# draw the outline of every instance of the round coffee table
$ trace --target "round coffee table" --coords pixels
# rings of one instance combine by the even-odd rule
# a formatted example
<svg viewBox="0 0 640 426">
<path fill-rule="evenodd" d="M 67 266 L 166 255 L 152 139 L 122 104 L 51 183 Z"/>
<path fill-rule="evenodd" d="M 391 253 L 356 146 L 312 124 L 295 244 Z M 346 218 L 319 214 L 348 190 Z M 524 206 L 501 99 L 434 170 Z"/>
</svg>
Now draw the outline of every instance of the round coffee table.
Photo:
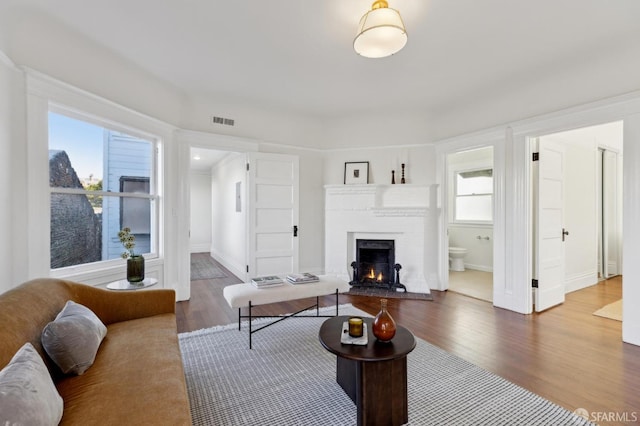
<svg viewBox="0 0 640 426">
<path fill-rule="evenodd" d="M 400 425 L 408 423 L 407 382 L 407 354 L 416 347 L 415 337 L 408 329 L 398 325 L 394 338 L 388 343 L 378 342 L 372 332 L 372 318 L 363 318 L 367 325 L 368 339 L 367 345 L 341 344 L 342 326 L 349 316 L 338 316 L 323 322 L 319 332 L 319 340 L 328 351 L 337 355 L 337 368 L 336 379 L 338 383 L 355 403 L 357 408 L 357 425 L 377 424 Z"/>
</svg>

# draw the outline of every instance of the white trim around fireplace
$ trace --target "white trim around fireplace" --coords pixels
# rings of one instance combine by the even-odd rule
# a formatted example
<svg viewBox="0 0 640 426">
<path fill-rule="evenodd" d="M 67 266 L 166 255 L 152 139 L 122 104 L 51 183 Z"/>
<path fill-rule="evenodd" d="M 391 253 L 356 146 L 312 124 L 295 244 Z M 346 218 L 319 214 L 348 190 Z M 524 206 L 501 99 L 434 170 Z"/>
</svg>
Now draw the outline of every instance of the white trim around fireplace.
<svg viewBox="0 0 640 426">
<path fill-rule="evenodd" d="M 347 187 L 340 185 L 326 185 L 325 190 L 325 269 L 327 274 L 331 274 L 350 281 L 352 277 L 351 263 L 356 259 L 356 239 L 387 239 L 395 241 L 395 261 L 402 265 L 400 279 L 410 292 L 429 293 L 431 287 L 437 287 L 437 217 L 439 212 L 434 203 L 437 191 L 437 185 L 355 185 Z"/>
</svg>

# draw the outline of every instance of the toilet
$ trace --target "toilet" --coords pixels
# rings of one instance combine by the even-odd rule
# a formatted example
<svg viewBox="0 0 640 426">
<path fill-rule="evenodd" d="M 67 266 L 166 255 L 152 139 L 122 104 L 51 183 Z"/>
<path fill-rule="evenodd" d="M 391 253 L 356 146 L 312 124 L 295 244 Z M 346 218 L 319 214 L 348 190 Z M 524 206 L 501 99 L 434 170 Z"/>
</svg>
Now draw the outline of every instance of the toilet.
<svg viewBox="0 0 640 426">
<path fill-rule="evenodd" d="M 465 271 L 464 262 L 464 258 L 468 251 L 466 248 L 456 247 L 449 247 L 450 270 L 455 271 Z"/>
</svg>

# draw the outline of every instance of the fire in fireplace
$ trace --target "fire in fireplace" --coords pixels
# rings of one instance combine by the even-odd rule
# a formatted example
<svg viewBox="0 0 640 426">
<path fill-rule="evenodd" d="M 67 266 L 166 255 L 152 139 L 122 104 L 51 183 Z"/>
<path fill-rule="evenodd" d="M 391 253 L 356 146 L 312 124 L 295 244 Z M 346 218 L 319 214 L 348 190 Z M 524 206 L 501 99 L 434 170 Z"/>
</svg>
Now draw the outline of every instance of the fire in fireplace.
<svg viewBox="0 0 640 426">
<path fill-rule="evenodd" d="M 383 287 L 391 289 L 395 288 L 400 289 L 407 289 L 400 283 L 399 276 L 399 272 L 401 265 L 395 263 L 395 244 L 394 240 L 384 240 L 356 239 L 356 261 L 351 264 L 353 271 L 353 279 L 350 285 L 358 287 Z"/>
</svg>

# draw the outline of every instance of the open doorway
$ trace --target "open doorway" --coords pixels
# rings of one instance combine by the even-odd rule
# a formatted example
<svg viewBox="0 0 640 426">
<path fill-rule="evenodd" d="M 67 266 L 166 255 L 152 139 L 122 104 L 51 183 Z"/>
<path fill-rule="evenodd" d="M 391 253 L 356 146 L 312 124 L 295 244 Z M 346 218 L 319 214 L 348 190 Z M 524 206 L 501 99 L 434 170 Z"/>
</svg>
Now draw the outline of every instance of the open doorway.
<svg viewBox="0 0 640 426">
<path fill-rule="evenodd" d="M 236 236 L 245 234 L 246 220 L 242 210 L 235 208 L 240 194 L 236 194 L 236 183 L 240 182 L 240 191 L 245 177 L 245 160 L 243 154 L 220 150 L 197 147 L 190 147 L 190 221 L 189 244 L 191 263 L 191 280 L 221 278 L 222 273 L 228 274 L 229 270 L 236 276 L 243 272 L 240 266 L 234 268 L 234 265 L 245 265 L 245 251 L 244 244 L 245 238 Z M 227 231 L 236 235 L 230 240 L 241 247 L 235 247 L 234 243 L 222 245 L 219 240 L 225 237 Z"/>
<path fill-rule="evenodd" d="M 540 311 L 563 302 L 564 294 L 597 284 L 600 280 L 613 277 L 621 272 L 622 230 L 622 165 L 623 125 L 621 121 L 541 136 L 530 142 L 535 146 L 533 150 L 532 185 L 533 249 L 534 309 Z"/>
<path fill-rule="evenodd" d="M 298 156 L 260 152 L 234 152 L 191 146 L 190 151 L 190 252 L 208 252 L 211 257 L 234 275 L 246 282 L 252 277 L 298 272 L 299 167 Z"/>
<path fill-rule="evenodd" d="M 447 228 L 449 247 L 449 290 L 486 301 L 493 302 L 493 211 L 494 199 L 493 146 L 447 154 L 448 222 Z"/>
</svg>

